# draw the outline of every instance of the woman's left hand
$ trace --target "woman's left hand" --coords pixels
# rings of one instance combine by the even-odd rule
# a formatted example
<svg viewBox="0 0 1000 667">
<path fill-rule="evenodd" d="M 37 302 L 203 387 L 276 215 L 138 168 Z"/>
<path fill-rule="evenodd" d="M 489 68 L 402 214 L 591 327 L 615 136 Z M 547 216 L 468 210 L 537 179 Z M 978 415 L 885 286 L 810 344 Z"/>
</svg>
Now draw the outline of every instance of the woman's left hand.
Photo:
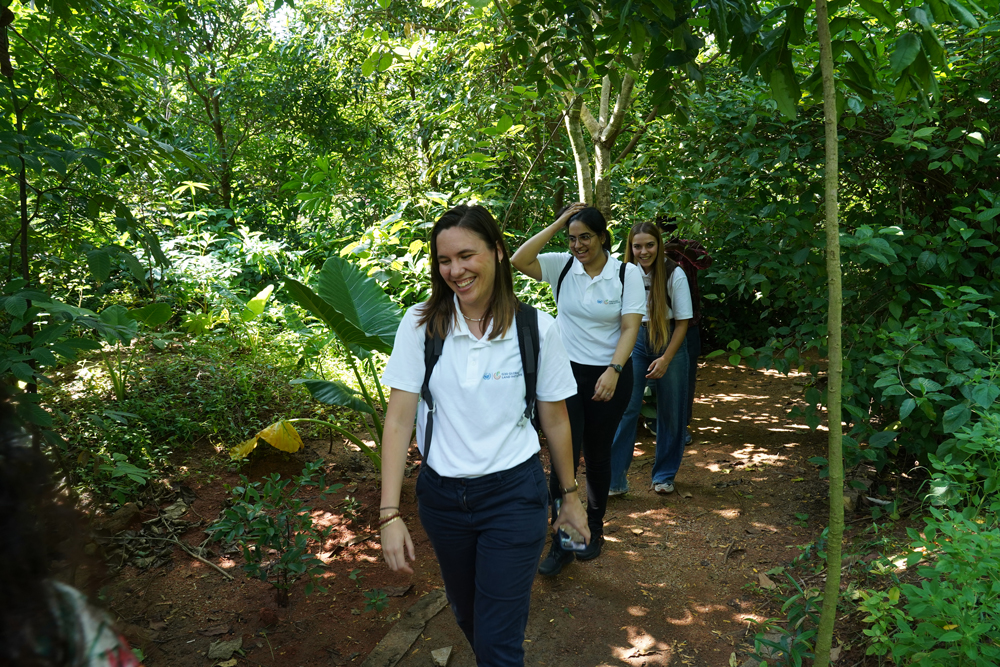
<svg viewBox="0 0 1000 667">
<path fill-rule="evenodd" d="M 595 392 L 592 400 L 606 402 L 611 400 L 614 395 L 619 378 L 619 373 L 609 366 L 599 378 L 595 386 Z"/>
<path fill-rule="evenodd" d="M 565 525 L 573 526 L 585 539 L 586 544 L 590 544 L 591 534 L 588 524 L 587 515 L 582 503 L 575 492 L 568 497 L 564 497 L 561 505 L 559 514 L 556 520 L 552 525 L 552 531 L 555 533 L 561 527 Z"/>
<path fill-rule="evenodd" d="M 647 379 L 661 379 L 666 372 L 674 356 L 665 354 L 664 355 L 656 359 L 649 365 L 648 370 Z"/>
</svg>

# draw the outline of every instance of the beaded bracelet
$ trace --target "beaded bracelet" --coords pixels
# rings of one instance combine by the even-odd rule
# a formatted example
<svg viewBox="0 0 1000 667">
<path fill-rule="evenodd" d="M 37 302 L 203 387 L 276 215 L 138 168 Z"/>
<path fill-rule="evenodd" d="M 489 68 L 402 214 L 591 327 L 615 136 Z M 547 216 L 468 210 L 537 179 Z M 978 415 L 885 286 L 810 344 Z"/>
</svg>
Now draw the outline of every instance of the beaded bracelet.
<svg viewBox="0 0 1000 667">
<path fill-rule="evenodd" d="M 397 511 L 384 517 L 380 517 L 379 522 L 379 526 L 382 527 L 392 520 L 396 518 L 400 518 L 401 516 L 400 512 Z"/>
<path fill-rule="evenodd" d="M 380 522 L 380 530 L 383 530 L 389 525 L 397 520 L 402 521 L 402 517 L 398 514 L 392 516 L 389 520 L 384 522 Z"/>
</svg>

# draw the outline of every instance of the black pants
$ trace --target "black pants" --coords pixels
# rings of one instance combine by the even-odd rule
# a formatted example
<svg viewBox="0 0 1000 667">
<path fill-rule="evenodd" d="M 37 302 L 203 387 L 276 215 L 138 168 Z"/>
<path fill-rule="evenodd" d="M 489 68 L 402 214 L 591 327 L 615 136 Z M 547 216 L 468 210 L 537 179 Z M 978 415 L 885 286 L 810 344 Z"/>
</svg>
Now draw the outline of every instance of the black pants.
<svg viewBox="0 0 1000 667">
<path fill-rule="evenodd" d="M 578 390 L 576 395 L 565 400 L 572 431 L 573 471 L 575 476 L 582 450 L 586 465 L 588 523 L 592 540 L 603 534 L 603 521 L 606 511 L 611 480 L 611 447 L 618 426 L 631 397 L 633 382 L 632 361 L 629 357 L 620 375 L 614 396 L 607 402 L 593 401 L 596 382 L 609 366 L 593 366 L 571 363 Z M 553 498 L 561 498 L 560 484 L 554 468 L 550 475 L 550 492 Z"/>
</svg>

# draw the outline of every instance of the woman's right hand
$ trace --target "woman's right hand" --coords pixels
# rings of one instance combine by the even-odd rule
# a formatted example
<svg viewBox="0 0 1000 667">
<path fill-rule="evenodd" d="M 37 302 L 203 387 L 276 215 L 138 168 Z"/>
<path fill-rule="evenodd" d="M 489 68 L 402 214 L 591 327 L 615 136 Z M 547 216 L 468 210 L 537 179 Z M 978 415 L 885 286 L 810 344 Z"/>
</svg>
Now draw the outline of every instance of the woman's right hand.
<svg viewBox="0 0 1000 667">
<path fill-rule="evenodd" d="M 585 203 L 578 202 L 569 206 L 557 219 L 554 224 L 554 225 L 558 230 L 568 225 L 569 219 L 587 207 Z"/>
<path fill-rule="evenodd" d="M 411 537 L 404 521 L 400 519 L 389 524 L 381 529 L 381 542 L 384 559 L 392 571 L 401 571 L 412 575 L 413 571 L 407 561 L 407 553 L 410 561 L 415 561 L 415 551 Z"/>
</svg>

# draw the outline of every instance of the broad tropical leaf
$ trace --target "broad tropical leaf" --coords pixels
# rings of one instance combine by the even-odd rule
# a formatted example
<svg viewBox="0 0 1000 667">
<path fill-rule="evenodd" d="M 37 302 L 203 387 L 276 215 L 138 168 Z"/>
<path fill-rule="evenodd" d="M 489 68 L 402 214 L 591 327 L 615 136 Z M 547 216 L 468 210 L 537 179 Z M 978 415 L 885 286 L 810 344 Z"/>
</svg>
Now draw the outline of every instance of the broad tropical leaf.
<svg viewBox="0 0 1000 667">
<path fill-rule="evenodd" d="M 281 420 L 267 427 L 251 438 L 230 450 L 231 457 L 236 460 L 244 458 L 255 449 L 259 440 L 263 440 L 272 446 L 280 450 L 293 453 L 303 448 L 304 444 L 301 438 L 291 423 Z"/>
<path fill-rule="evenodd" d="M 246 308 L 241 314 L 241 320 L 248 322 L 263 314 L 267 302 L 271 295 L 274 289 L 274 285 L 270 284 L 262 290 L 247 303 Z"/>
<path fill-rule="evenodd" d="M 155 327 L 165 323 L 171 318 L 172 314 L 170 306 L 164 302 L 159 302 L 128 311 L 128 315 L 131 319 L 139 321 L 151 327 Z"/>
<path fill-rule="evenodd" d="M 373 410 L 364 399 L 362 394 L 345 384 L 337 381 L 311 380 L 297 380 L 292 382 L 304 384 L 314 399 L 326 404 L 348 407 L 354 410 L 370 414 L 374 414 Z"/>
<path fill-rule="evenodd" d="M 300 305 L 325 322 L 337 335 L 341 342 L 348 346 L 354 345 L 366 350 L 376 350 L 386 353 L 391 353 L 395 332 L 401 318 L 400 311 L 373 279 L 367 277 L 345 259 L 334 256 L 326 261 L 316 280 L 317 293 L 291 278 L 285 280 L 290 293 Z"/>
</svg>

